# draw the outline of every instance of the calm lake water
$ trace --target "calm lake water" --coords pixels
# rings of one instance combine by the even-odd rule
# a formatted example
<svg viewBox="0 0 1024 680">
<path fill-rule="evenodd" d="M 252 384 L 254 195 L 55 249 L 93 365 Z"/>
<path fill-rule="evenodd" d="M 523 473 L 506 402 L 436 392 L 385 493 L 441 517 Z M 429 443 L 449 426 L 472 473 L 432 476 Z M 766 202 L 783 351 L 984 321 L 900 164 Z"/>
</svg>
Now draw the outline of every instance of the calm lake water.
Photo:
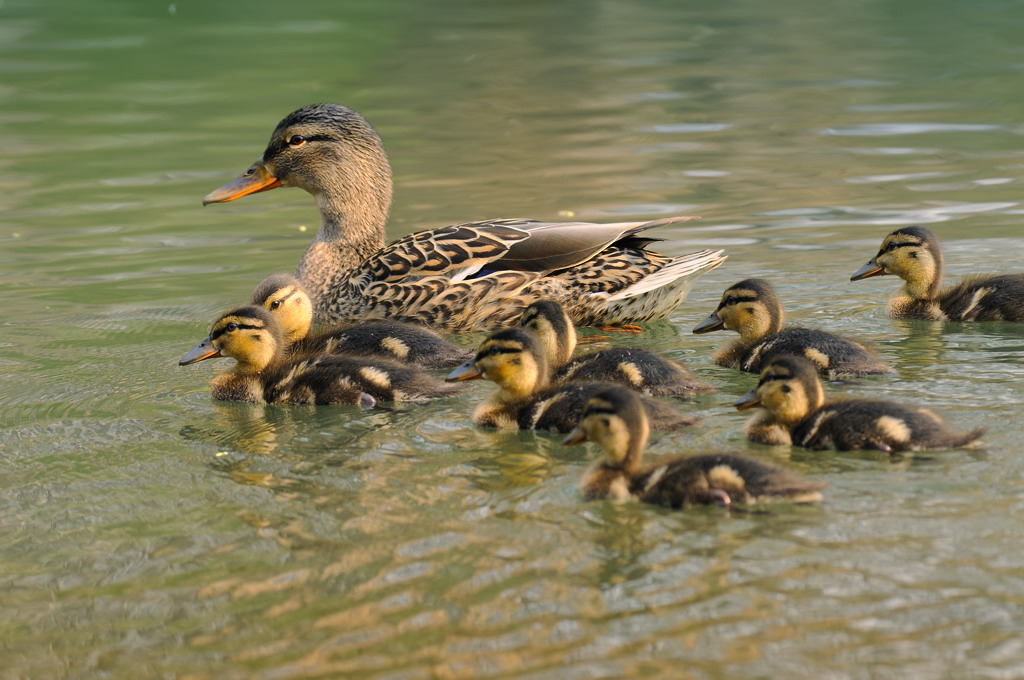
<svg viewBox="0 0 1024 680">
<path fill-rule="evenodd" d="M 1024 331 L 1020 325 L 941 325 L 890 321 L 882 313 L 893 280 L 847 281 L 895 226 L 927 223 L 945 243 L 948 274 L 1024 270 L 1021 191 L 1024 178 L 1024 4 L 1007 1 L 682 2 L 674 0 L 252 2 L 7 0 L 0 5 L 0 286 L 4 311 L 0 334 L 0 678 L 736 678 L 1016 678 L 1024 676 L 1024 458 L 1020 456 Z M 388 236 L 486 216 L 609 221 L 699 213 L 703 221 L 662 230 L 662 253 L 725 247 L 731 259 L 702 280 L 670 319 L 614 341 L 658 350 L 683 361 L 720 391 L 684 408 L 704 416 L 699 430 L 655 437 L 649 456 L 723 450 L 774 462 L 829 485 L 821 507 L 779 506 L 764 514 L 582 503 L 575 486 L 594 451 L 562 448 L 558 435 L 483 431 L 468 416 L 489 385 L 475 383 L 460 397 L 383 412 L 347 408 L 260 408 L 211 402 L 206 384 L 228 360 L 179 369 L 177 359 L 268 273 L 293 269 L 318 223 L 313 200 L 294 189 L 203 209 L 200 199 L 258 158 L 275 123 L 295 107 L 335 100 L 363 112 L 382 134 L 394 165 L 397 195 Z M 776 282 L 792 321 L 871 340 L 899 374 L 827 386 L 830 395 L 868 395 L 926 404 L 962 428 L 988 427 L 983 448 L 892 458 L 876 453 L 823 454 L 748 444 L 741 432 L 746 416 L 729 407 L 756 379 L 711 365 L 710 354 L 726 335 L 690 335 L 727 285 L 754 274 Z"/>
</svg>

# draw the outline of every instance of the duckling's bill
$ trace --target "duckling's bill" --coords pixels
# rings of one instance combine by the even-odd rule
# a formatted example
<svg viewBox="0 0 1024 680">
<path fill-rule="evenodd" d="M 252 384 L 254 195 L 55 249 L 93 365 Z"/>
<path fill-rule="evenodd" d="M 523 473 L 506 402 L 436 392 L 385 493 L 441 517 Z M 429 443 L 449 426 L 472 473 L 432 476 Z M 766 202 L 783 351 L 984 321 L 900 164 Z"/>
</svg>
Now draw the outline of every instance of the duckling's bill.
<svg viewBox="0 0 1024 680">
<path fill-rule="evenodd" d="M 459 366 L 449 373 L 445 378 L 446 382 L 456 382 L 479 379 L 483 379 L 483 374 L 477 367 L 474 359 L 467 362 Z"/>
<path fill-rule="evenodd" d="M 862 280 L 863 279 L 886 274 L 884 267 L 878 264 L 877 257 L 873 257 L 864 265 L 853 274 L 850 279 L 852 281 Z"/>
<path fill-rule="evenodd" d="M 582 426 L 578 426 L 570 432 L 563 441 L 563 446 L 573 446 L 578 445 L 587 441 L 587 437 L 586 433 L 582 428 Z"/>
<path fill-rule="evenodd" d="M 756 407 L 761 405 L 761 401 L 756 389 L 751 390 L 740 399 L 733 404 L 737 410 L 744 410 Z"/>
<path fill-rule="evenodd" d="M 179 366 L 183 366 L 188 365 L 212 358 L 222 357 L 220 349 L 213 345 L 212 338 L 209 336 L 200 343 L 179 360 Z"/>
<path fill-rule="evenodd" d="M 724 328 L 724 322 L 719 316 L 717 310 L 710 313 L 709 316 L 692 329 L 692 333 L 697 334 L 701 334 L 721 330 Z"/>
<path fill-rule="evenodd" d="M 271 173 L 262 161 L 257 161 L 244 173 L 236 179 L 209 193 L 203 200 L 203 205 L 214 203 L 228 202 L 247 195 L 273 189 L 282 186 L 280 180 Z"/>
</svg>

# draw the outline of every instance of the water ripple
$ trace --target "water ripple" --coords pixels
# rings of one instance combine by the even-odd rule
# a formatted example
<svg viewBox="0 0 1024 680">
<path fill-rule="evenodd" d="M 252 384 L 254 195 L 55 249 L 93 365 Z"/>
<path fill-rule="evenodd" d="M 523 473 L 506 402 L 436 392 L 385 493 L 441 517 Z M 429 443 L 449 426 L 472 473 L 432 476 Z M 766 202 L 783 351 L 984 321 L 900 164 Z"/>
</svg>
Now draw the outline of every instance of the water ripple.
<svg viewBox="0 0 1024 680">
<path fill-rule="evenodd" d="M 879 124 L 865 124 L 836 128 L 827 128 L 821 131 L 822 135 L 839 136 L 894 136 L 929 133 L 962 132 L 986 132 L 1006 129 L 1002 126 L 986 124 L 923 123 L 881 123 Z"/>
</svg>

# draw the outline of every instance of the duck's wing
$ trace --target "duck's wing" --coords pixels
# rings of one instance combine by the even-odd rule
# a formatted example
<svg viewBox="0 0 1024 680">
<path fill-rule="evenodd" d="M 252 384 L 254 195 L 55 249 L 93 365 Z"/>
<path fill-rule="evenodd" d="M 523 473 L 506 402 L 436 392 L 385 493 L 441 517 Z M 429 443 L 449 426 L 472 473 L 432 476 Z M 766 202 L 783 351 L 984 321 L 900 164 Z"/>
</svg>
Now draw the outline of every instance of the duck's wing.
<svg viewBox="0 0 1024 680">
<path fill-rule="evenodd" d="M 514 243 L 504 255 L 491 266 L 497 269 L 542 272 L 549 272 L 573 267 L 589 260 L 612 244 L 641 249 L 648 244 L 661 239 L 639 235 L 645 230 L 699 218 L 691 216 L 678 216 L 648 222 L 600 223 L 575 222 L 569 223 L 554 223 L 518 220 L 518 227 L 529 233 L 529 238 Z"/>
<path fill-rule="evenodd" d="M 442 275 L 458 280 L 476 273 L 489 263 L 501 258 L 517 243 L 531 238 L 531 232 L 518 226 L 528 221 L 498 220 L 496 221 L 467 223 L 418 232 L 400 238 L 367 259 L 353 272 L 352 279 L 365 286 L 377 282 L 396 282 L 423 277 Z"/>
<path fill-rule="evenodd" d="M 633 248 L 641 248 L 656 239 L 639 235 L 643 230 L 696 218 L 690 217 L 674 217 L 648 222 L 600 224 L 579 222 L 555 223 L 521 219 L 506 219 L 472 222 L 419 232 L 400 238 L 364 262 L 354 273 L 353 278 L 365 285 L 375 282 L 395 282 L 420 277 L 443 275 L 456 282 L 488 272 L 511 271 L 544 273 L 572 267 L 587 261 L 612 244 L 618 243 Z"/>
</svg>

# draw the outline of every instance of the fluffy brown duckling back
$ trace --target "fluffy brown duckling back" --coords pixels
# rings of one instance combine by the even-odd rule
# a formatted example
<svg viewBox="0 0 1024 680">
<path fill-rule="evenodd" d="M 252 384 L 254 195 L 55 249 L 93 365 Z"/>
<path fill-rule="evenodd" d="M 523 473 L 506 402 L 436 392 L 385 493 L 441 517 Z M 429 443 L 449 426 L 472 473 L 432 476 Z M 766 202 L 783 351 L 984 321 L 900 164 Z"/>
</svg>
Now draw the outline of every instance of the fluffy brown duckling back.
<svg viewBox="0 0 1024 680">
<path fill-rule="evenodd" d="M 843 400 L 826 403 L 823 390 L 814 365 L 802 356 L 788 356 L 775 358 L 763 370 L 758 385 L 734 405 L 740 410 L 761 406 L 765 411 L 754 416 L 745 427 L 748 439 L 765 444 L 793 445 L 818 450 L 876 449 L 886 452 L 913 451 L 959 447 L 973 443 L 985 432 L 982 428 L 963 433 L 948 426 L 940 417 L 928 410 L 890 401 L 857 399 Z"/>
<path fill-rule="evenodd" d="M 499 389 L 476 408 L 473 415 L 473 422 L 482 426 L 544 430 L 569 431 L 578 424 L 587 400 L 593 393 L 612 385 L 598 382 L 574 382 L 550 384 L 548 363 L 541 342 L 533 333 L 521 328 L 510 328 L 491 334 L 481 345 L 475 357 L 450 373 L 447 380 L 459 381 L 483 378 L 495 382 Z M 667 404 L 644 396 L 643 404 L 652 426 L 658 429 L 676 429 L 695 424 L 697 420 L 678 412 Z"/>
<path fill-rule="evenodd" d="M 775 357 L 786 355 L 801 355 L 812 361 L 822 375 L 832 378 L 872 374 L 892 373 L 893 369 L 882 363 L 866 345 L 825 331 L 795 327 L 783 329 L 784 311 L 775 289 L 768 281 L 761 279 L 747 279 L 732 286 L 724 292 L 718 308 L 692 330 L 698 334 L 724 329 L 740 333 L 740 338 L 728 341 L 716 351 L 713 360 L 716 364 L 749 372 L 757 373 Z"/>
<path fill-rule="evenodd" d="M 565 310 L 556 301 L 544 300 L 533 303 L 526 308 L 521 319 L 521 326 L 534 332 L 541 341 L 556 381 L 595 381 L 622 384 L 643 394 L 655 396 L 691 397 L 696 394 L 715 391 L 711 385 L 697 381 L 681 364 L 644 349 L 619 347 L 585 353 L 573 358 L 577 340 L 575 327 Z"/>
<path fill-rule="evenodd" d="M 820 491 L 825 484 L 809 482 L 781 469 L 736 455 L 716 454 L 676 458 L 646 467 L 640 464 L 648 436 L 648 425 L 645 412 L 636 395 L 620 386 L 597 391 L 587 402 L 580 425 L 565 439 L 566 446 L 592 441 L 602 446 L 603 454 L 586 472 L 580 486 L 584 499 L 637 500 L 673 508 L 681 508 L 715 503 L 720 505 L 747 504 L 772 500 L 788 500 L 794 502 L 813 502 L 821 500 Z"/>
<path fill-rule="evenodd" d="M 313 317 L 312 301 L 297 278 L 289 274 L 275 274 L 264 280 L 254 291 L 250 304 L 263 306 L 275 315 L 289 342 L 288 353 L 293 355 L 314 354 L 349 354 L 382 358 L 427 368 L 451 368 L 465 362 L 471 354 L 448 342 L 429 329 L 414 324 L 393 320 L 379 320 L 332 328 L 310 334 Z"/>
<path fill-rule="evenodd" d="M 982 275 L 967 277 L 952 287 L 941 289 L 943 269 L 943 254 L 937 238 L 929 229 L 917 225 L 896 230 L 885 237 L 877 254 L 850 277 L 854 281 L 881 275 L 894 274 L 904 280 L 904 286 L 891 296 L 887 305 L 887 315 L 892 318 L 971 322 L 976 321 L 1024 321 L 1024 274 Z"/>
<path fill-rule="evenodd" d="M 273 404 L 365 404 L 377 401 L 420 401 L 457 392 L 457 386 L 449 385 L 419 370 L 386 360 L 324 354 L 287 357 L 283 350 L 286 342 L 274 315 L 260 306 L 247 306 L 228 311 L 216 320 L 208 337 L 181 359 L 179 365 L 186 365 L 207 359 L 224 356 L 236 359 L 236 365 L 228 372 L 216 377 L 211 383 L 211 394 L 215 399 Z"/>
</svg>

